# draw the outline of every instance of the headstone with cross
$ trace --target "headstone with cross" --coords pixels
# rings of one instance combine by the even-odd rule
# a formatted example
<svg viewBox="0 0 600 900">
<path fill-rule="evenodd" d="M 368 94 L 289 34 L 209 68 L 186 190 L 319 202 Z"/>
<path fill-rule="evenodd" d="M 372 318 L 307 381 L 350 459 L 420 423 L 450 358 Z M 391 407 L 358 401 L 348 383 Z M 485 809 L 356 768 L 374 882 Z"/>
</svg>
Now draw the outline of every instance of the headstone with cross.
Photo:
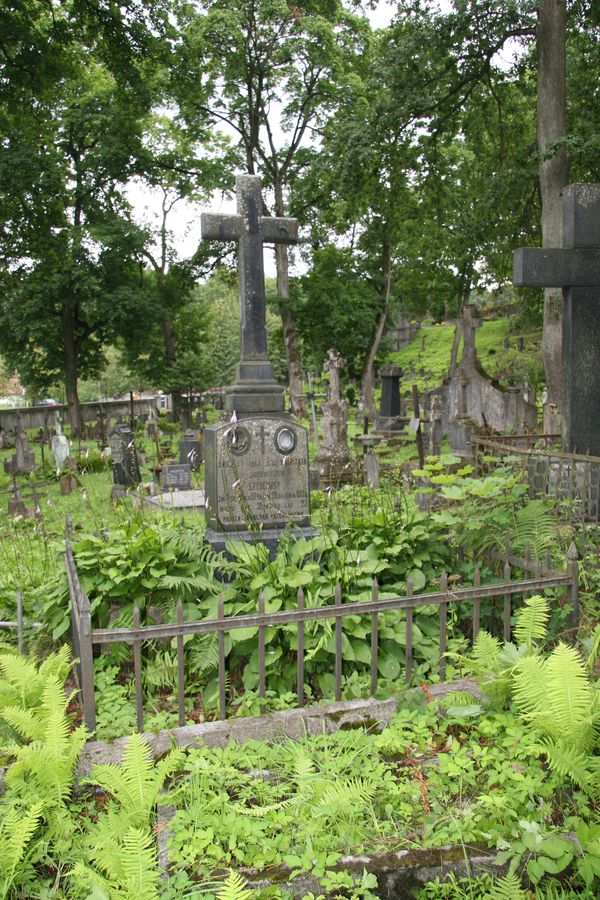
<svg viewBox="0 0 600 900">
<path fill-rule="evenodd" d="M 238 245 L 238 258 L 241 328 L 241 358 L 236 367 L 236 382 L 227 389 L 225 402 L 228 412 L 235 411 L 238 418 L 248 414 L 261 413 L 281 413 L 284 408 L 284 395 L 282 387 L 275 381 L 267 352 L 266 310 L 264 280 L 263 245 L 267 243 L 293 244 L 297 241 L 298 224 L 296 219 L 264 216 L 260 177 L 245 175 L 236 177 L 237 215 L 201 214 L 201 235 L 204 240 L 235 241 Z"/>
<path fill-rule="evenodd" d="M 201 219 L 202 239 L 237 242 L 241 317 L 241 358 L 236 368 L 235 383 L 226 389 L 225 405 L 230 422 L 207 426 L 204 434 L 207 531 L 207 539 L 216 550 L 224 550 L 228 535 L 250 540 L 264 540 L 273 553 L 282 529 L 291 524 L 308 534 L 309 518 L 308 437 L 306 429 L 294 423 L 284 411 L 284 391 L 275 380 L 267 352 L 266 311 L 264 284 L 263 245 L 267 243 L 293 244 L 297 239 L 297 220 L 264 216 L 260 180 L 254 176 L 240 176 L 236 179 L 237 215 L 203 214 Z"/>
<path fill-rule="evenodd" d="M 572 184 L 565 188 L 563 196 L 563 248 L 522 248 L 514 252 L 513 283 L 518 286 L 563 287 L 561 405 L 563 450 L 600 456 L 600 419 L 598 415 L 598 396 L 600 392 L 600 184 Z"/>
</svg>

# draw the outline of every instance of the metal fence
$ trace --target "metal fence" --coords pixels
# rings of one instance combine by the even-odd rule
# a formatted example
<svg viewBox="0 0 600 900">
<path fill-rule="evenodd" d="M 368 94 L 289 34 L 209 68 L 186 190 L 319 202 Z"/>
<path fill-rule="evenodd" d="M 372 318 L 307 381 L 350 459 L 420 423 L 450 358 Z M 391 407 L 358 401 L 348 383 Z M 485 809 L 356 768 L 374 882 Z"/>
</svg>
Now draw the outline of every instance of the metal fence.
<svg viewBox="0 0 600 900">
<path fill-rule="evenodd" d="M 526 472 L 530 496 L 547 496 L 553 501 L 559 512 L 567 513 L 571 521 L 600 523 L 600 457 L 565 452 L 554 449 L 542 449 L 511 443 L 510 439 L 504 436 L 500 439 L 484 438 L 477 436 L 472 439 L 478 470 L 483 474 L 487 474 L 509 457 L 511 464 L 520 464 Z M 538 443 L 541 436 L 535 436 Z"/>
<path fill-rule="evenodd" d="M 73 650 L 78 662 L 76 670 L 82 697 L 85 724 L 92 732 L 96 726 L 93 654 L 93 646 L 121 643 L 132 644 L 138 731 L 143 731 L 142 648 L 144 641 L 176 639 L 178 671 L 177 688 L 179 725 L 185 725 L 185 691 L 184 638 L 189 635 L 216 633 L 218 649 L 219 719 L 226 719 L 226 691 L 225 634 L 236 629 L 252 627 L 258 629 L 258 690 L 260 699 L 266 694 L 265 629 L 291 624 L 297 627 L 297 706 L 304 707 L 304 631 L 306 623 L 326 619 L 335 620 L 334 645 L 335 699 L 340 701 L 342 686 L 342 638 L 344 617 L 370 615 L 370 659 L 371 693 L 376 691 L 378 676 L 379 615 L 394 610 L 406 610 L 406 682 L 410 682 L 413 664 L 413 613 L 416 608 L 435 605 L 439 608 L 439 680 L 445 680 L 445 655 L 447 647 L 447 621 L 449 605 L 469 601 L 472 605 L 472 639 L 476 638 L 480 628 L 481 601 L 486 598 L 502 598 L 503 639 L 510 640 L 511 600 L 516 595 L 528 595 L 548 589 L 563 588 L 571 605 L 572 626 L 579 620 L 578 579 L 578 555 L 574 544 L 569 548 L 566 572 L 552 569 L 548 553 L 543 561 L 532 560 L 527 552 L 524 560 L 508 553 L 494 558 L 503 565 L 502 582 L 481 585 L 479 568 L 475 569 L 472 587 L 450 588 L 448 574 L 441 573 L 439 591 L 413 595 L 412 579 L 408 578 L 406 595 L 380 600 L 378 584 L 373 580 L 370 600 L 343 603 L 341 585 L 336 585 L 333 605 L 307 608 L 302 587 L 297 591 L 297 608 L 266 613 L 263 594 L 259 595 L 257 613 L 225 617 L 223 597 L 218 598 L 217 618 L 183 622 L 182 600 L 176 605 L 176 623 L 168 624 L 141 625 L 139 608 L 133 607 L 133 627 L 93 628 L 89 600 L 79 581 L 71 541 L 67 539 L 65 557 L 70 597 Z M 512 568 L 522 569 L 526 577 L 513 579 Z"/>
</svg>

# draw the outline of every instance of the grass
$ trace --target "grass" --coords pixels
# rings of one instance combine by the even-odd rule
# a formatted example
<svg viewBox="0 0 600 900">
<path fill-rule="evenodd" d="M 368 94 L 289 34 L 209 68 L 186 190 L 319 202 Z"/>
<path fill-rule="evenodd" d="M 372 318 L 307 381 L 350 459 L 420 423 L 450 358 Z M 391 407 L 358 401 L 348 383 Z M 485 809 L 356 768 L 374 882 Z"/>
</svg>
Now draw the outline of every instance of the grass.
<svg viewBox="0 0 600 900">
<path fill-rule="evenodd" d="M 490 377 L 497 380 L 502 386 L 522 385 L 527 381 L 532 387 L 539 387 L 543 378 L 543 373 L 540 350 L 541 336 L 539 331 L 524 333 L 517 330 L 515 318 L 485 319 L 476 334 L 476 345 L 481 365 Z M 405 369 L 403 381 L 407 390 L 413 383 L 422 392 L 438 386 L 448 373 L 449 363 L 455 328 L 452 324 L 423 326 L 410 343 L 400 350 L 389 354 L 389 361 L 400 365 Z M 523 337 L 523 352 L 516 349 L 516 335 Z M 508 337 L 512 345 L 504 349 L 503 341 Z M 459 350 L 459 360 L 462 349 L 462 341 Z"/>
</svg>

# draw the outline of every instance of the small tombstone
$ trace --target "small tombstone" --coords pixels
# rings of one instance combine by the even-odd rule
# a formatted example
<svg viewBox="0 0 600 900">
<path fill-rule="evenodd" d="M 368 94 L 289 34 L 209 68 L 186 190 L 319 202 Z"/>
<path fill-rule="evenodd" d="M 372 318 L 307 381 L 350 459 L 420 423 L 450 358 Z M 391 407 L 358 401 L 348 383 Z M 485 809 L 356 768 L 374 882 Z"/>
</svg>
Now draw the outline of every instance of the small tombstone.
<svg viewBox="0 0 600 900">
<path fill-rule="evenodd" d="M 505 349 L 509 349 L 510 347 L 510 341 L 509 337 L 505 336 L 503 339 L 503 348 Z"/>
<path fill-rule="evenodd" d="M 323 414 L 322 423 L 322 438 L 314 464 L 319 476 L 319 482 L 322 487 L 338 484 L 352 480 L 354 473 L 354 466 L 347 442 L 347 427 L 348 405 L 341 395 L 340 373 L 346 362 L 337 351 L 332 349 L 328 353 L 328 357 L 325 367 L 329 374 L 329 398 L 322 405 Z"/>
<path fill-rule="evenodd" d="M 364 456 L 364 462 L 365 480 L 368 487 L 373 488 L 380 488 L 380 463 L 379 456 L 373 450 L 369 449 Z"/>
<path fill-rule="evenodd" d="M 21 494 L 15 483 L 13 490 L 13 494 L 8 503 L 8 512 L 13 518 L 20 516 L 28 519 L 28 509 L 22 498 Z"/>
<path fill-rule="evenodd" d="M 113 477 L 114 481 L 113 496 L 119 496 L 126 492 L 127 487 L 141 483 L 141 477 L 133 433 L 128 424 L 116 424 L 110 436 L 110 447 L 113 466 Z"/>
<path fill-rule="evenodd" d="M 197 435 L 193 430 L 190 429 L 185 431 L 183 436 L 179 443 L 179 460 L 180 464 L 189 464 L 193 470 L 197 470 L 201 465 L 203 457 L 203 446 Z"/>
<path fill-rule="evenodd" d="M 380 410 L 376 420 L 375 427 L 378 432 L 398 431 L 403 429 L 403 424 L 398 420 L 402 414 L 400 392 L 400 381 L 403 371 L 401 365 L 387 364 L 380 367 L 380 374 L 382 381 L 382 390 Z"/>
<path fill-rule="evenodd" d="M 46 444 L 50 445 L 51 441 L 51 431 L 49 423 L 49 414 L 46 412 L 43 417 L 42 440 Z"/>
<path fill-rule="evenodd" d="M 35 456 L 28 443 L 25 433 L 18 429 L 15 439 L 15 454 L 8 460 L 4 460 L 4 471 L 14 476 L 20 474 L 29 474 L 35 467 Z"/>
<path fill-rule="evenodd" d="M 519 352 L 523 352 L 524 348 L 524 339 L 522 336 L 518 336 L 517 339 L 517 349 Z"/>
<path fill-rule="evenodd" d="M 57 469 L 61 470 L 66 465 L 71 453 L 70 443 L 67 437 L 61 433 L 57 433 L 52 438 L 51 443 L 51 447 L 55 463 Z"/>
<path fill-rule="evenodd" d="M 441 451 L 442 431 L 442 400 L 440 396 L 434 394 L 431 399 L 429 422 L 429 453 L 432 455 L 440 455 Z"/>
<path fill-rule="evenodd" d="M 162 487 L 164 491 L 177 490 L 182 490 L 186 491 L 191 489 L 191 466 L 188 462 L 183 464 L 164 465 L 162 468 Z"/>
</svg>

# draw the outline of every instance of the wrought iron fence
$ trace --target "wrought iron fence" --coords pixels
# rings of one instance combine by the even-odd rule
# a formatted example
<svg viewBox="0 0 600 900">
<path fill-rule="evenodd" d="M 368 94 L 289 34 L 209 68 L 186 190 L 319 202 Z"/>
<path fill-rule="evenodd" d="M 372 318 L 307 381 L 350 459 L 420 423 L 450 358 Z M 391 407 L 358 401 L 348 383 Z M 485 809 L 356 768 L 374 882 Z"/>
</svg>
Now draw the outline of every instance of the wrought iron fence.
<svg viewBox="0 0 600 900">
<path fill-rule="evenodd" d="M 600 457 L 565 452 L 554 449 L 543 449 L 512 445 L 509 438 L 494 439 L 476 436 L 472 440 L 478 469 L 483 474 L 488 474 L 508 458 L 512 464 L 521 465 L 527 474 L 530 497 L 547 496 L 553 501 L 558 511 L 567 514 L 571 521 L 600 523 Z"/>
<path fill-rule="evenodd" d="M 377 581 L 373 581 L 370 600 L 343 603 L 341 585 L 336 585 L 333 605 L 306 608 L 303 588 L 297 591 L 297 605 L 295 609 L 266 612 L 264 596 L 259 594 L 257 613 L 225 617 L 223 597 L 218 598 L 216 619 L 184 621 L 181 599 L 176 605 L 176 623 L 141 625 L 139 608 L 133 607 L 133 627 L 92 628 L 89 600 L 79 581 L 71 541 L 67 538 L 65 557 L 70 596 L 73 651 L 78 661 L 76 670 L 82 697 L 85 724 L 92 732 L 96 726 L 93 647 L 117 643 L 132 644 L 133 652 L 137 729 L 143 731 L 142 646 L 145 641 L 176 639 L 178 719 L 180 725 L 185 725 L 185 691 L 184 638 L 189 635 L 217 633 L 219 698 L 218 718 L 226 719 L 226 695 L 225 634 L 236 629 L 252 627 L 258 631 L 258 693 L 262 700 L 266 694 L 266 668 L 265 659 L 266 629 L 291 624 L 297 627 L 297 706 L 305 706 L 304 685 L 304 631 L 306 623 L 325 619 L 334 620 L 334 645 L 335 699 L 340 701 L 342 688 L 342 649 L 343 619 L 349 616 L 368 615 L 371 619 L 370 642 L 370 682 L 372 694 L 376 691 L 378 676 L 379 615 L 394 610 L 406 610 L 406 639 L 405 658 L 406 682 L 411 682 L 413 663 L 413 613 L 416 608 L 435 605 L 439 608 L 439 680 L 445 680 L 448 606 L 466 601 L 472 602 L 472 637 L 474 641 L 480 629 L 481 601 L 486 598 L 503 598 L 503 635 L 505 640 L 510 639 L 511 605 L 514 595 L 527 595 L 548 589 L 564 588 L 571 606 L 572 626 L 579 620 L 578 579 L 578 555 L 574 544 L 569 550 L 566 571 L 552 570 L 548 553 L 543 561 L 532 560 L 527 553 L 524 560 L 509 553 L 494 558 L 503 564 L 502 582 L 482 585 L 479 568 L 475 569 L 472 587 L 450 588 L 451 580 L 445 572 L 439 578 L 439 591 L 420 594 L 413 594 L 412 578 L 407 579 L 406 595 L 380 599 Z M 513 580 L 512 568 L 522 569 L 526 577 Z"/>
</svg>

